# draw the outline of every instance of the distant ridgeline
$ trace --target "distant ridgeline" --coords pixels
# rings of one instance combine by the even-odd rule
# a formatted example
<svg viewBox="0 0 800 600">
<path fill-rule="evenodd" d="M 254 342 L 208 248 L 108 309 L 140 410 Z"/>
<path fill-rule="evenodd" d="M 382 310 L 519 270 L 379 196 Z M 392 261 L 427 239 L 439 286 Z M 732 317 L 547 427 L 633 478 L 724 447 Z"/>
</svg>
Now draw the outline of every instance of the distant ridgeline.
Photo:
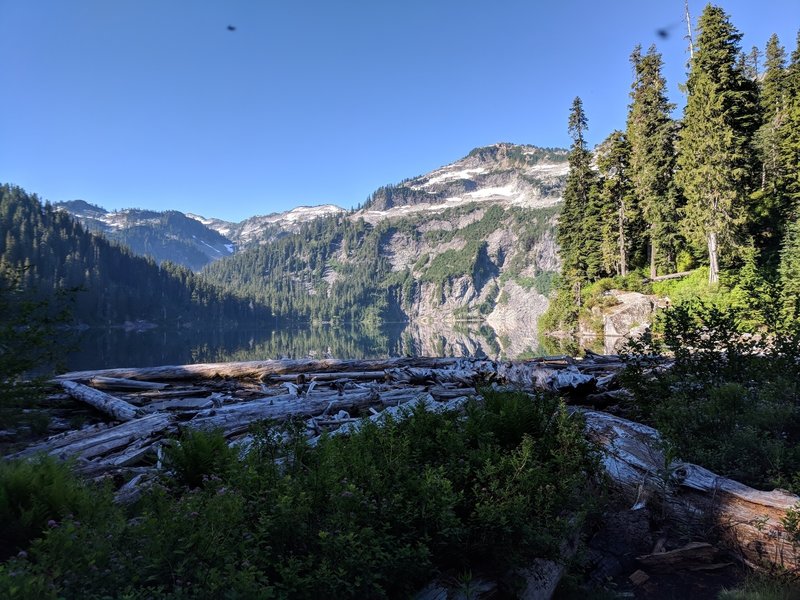
<svg viewBox="0 0 800 600">
<path fill-rule="evenodd" d="M 88 230 L 101 235 L 130 249 L 134 254 L 152 257 L 158 264 L 168 261 L 197 271 L 210 262 L 231 254 L 234 247 L 230 240 L 197 220 L 177 211 L 171 210 L 160 212 L 139 209 L 111 212 L 80 200 L 54 203 L 55 208 L 68 212 Z"/>
<path fill-rule="evenodd" d="M 466 157 L 428 173 L 377 189 L 358 210 L 349 212 L 335 206 L 299 207 L 288 212 L 254 217 L 235 223 L 169 211 L 161 213 L 133 209 L 111 212 L 78 200 L 55 204 L 95 231 L 159 262 L 166 259 L 197 269 L 201 263 L 200 278 L 241 296 L 259 300 L 279 318 L 302 321 L 399 321 L 424 317 L 430 320 L 482 320 L 493 315 L 513 329 L 535 330 L 536 320 L 547 305 L 546 295 L 559 266 L 555 243 L 555 225 L 568 165 L 566 150 L 502 143 L 472 150 Z M 206 252 L 205 262 L 184 259 L 193 252 Z"/>
<path fill-rule="evenodd" d="M 98 324 L 117 324 L 140 319 L 169 324 L 198 323 L 211 326 L 240 321 L 266 321 L 272 314 L 265 306 L 237 296 L 197 277 L 187 268 L 168 263 L 159 266 L 151 259 L 134 256 L 129 250 L 90 233 L 66 213 L 41 204 L 38 198 L 14 186 L 0 184 L 0 266 L 4 271 L 23 269 L 23 284 L 47 299 L 60 290 L 80 288 L 75 294 L 74 315 L 79 322 Z"/>
</svg>

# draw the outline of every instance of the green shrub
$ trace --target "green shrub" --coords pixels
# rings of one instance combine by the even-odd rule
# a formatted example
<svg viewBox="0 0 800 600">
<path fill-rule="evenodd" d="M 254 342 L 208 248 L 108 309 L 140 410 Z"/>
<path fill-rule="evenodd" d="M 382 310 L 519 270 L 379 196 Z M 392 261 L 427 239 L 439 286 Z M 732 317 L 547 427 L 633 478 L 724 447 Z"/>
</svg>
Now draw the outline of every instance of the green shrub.
<svg viewBox="0 0 800 600">
<path fill-rule="evenodd" d="M 208 431 L 187 429 L 183 433 L 180 440 L 170 445 L 166 446 L 165 461 L 166 466 L 173 471 L 177 482 L 190 488 L 200 487 L 205 479 L 211 476 L 223 477 L 229 473 L 238 459 L 237 449 L 229 447 L 223 433 L 218 430 Z"/>
<path fill-rule="evenodd" d="M 554 556 L 573 515 L 585 509 L 587 479 L 592 478 L 598 465 L 582 435 L 582 426 L 556 399 L 488 391 L 486 404 L 471 403 L 466 418 L 457 413 L 434 414 L 417 405 L 402 419 L 387 418 L 380 424 L 366 422 L 351 436 L 323 437 L 315 448 L 306 444 L 302 421 L 280 429 L 264 427 L 255 433 L 256 441 L 246 459 L 225 465 L 224 478 L 211 473 L 200 487 L 191 488 L 154 487 L 135 508 L 133 520 L 116 508 L 100 527 L 88 527 L 68 521 L 33 544 L 27 557 L 13 559 L 0 569 L 0 598 L 44 590 L 43 597 L 209 598 L 407 597 L 437 574 L 455 574 L 479 569 L 499 576 L 534 556 Z M 205 456 L 215 433 L 183 439 L 199 440 Z"/>
<path fill-rule="evenodd" d="M 29 542 L 47 530 L 56 526 L 69 515 L 76 519 L 88 520 L 102 511 L 96 504 L 97 492 L 91 490 L 74 476 L 67 465 L 51 457 L 42 456 L 34 460 L 0 461 L 0 559 L 27 546 Z"/>
<path fill-rule="evenodd" d="M 694 302 L 673 307 L 662 313 L 663 343 L 675 361 L 668 371 L 649 369 L 661 353 L 661 346 L 647 337 L 632 344 L 623 381 L 635 397 L 629 408 L 632 417 L 644 419 L 660 429 L 680 457 L 756 487 L 782 486 L 796 491 L 800 490 L 800 374 L 798 335 L 793 329 L 770 336 L 741 335 L 737 311 L 702 302 Z"/>
</svg>

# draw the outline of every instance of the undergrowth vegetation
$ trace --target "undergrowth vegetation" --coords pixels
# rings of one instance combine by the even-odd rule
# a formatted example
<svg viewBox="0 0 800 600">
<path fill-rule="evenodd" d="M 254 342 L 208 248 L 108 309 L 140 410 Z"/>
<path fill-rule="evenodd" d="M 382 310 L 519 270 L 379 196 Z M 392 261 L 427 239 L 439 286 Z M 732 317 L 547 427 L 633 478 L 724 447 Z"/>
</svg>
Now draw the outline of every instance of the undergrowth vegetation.
<svg viewBox="0 0 800 600">
<path fill-rule="evenodd" d="M 312 448 L 305 440 L 300 423 L 283 427 L 261 426 L 246 457 L 235 461 L 215 432 L 197 432 L 183 438 L 167 455 L 172 475 L 163 479 L 132 508 L 114 506 L 108 493 L 78 484 L 64 466 L 53 462 L 9 463 L 0 473 L 0 489 L 23 489 L 0 497 L 4 529 L 36 525 L 14 538 L 15 555 L 0 567 L 0 597 L 83 598 L 172 598 L 217 597 L 235 598 L 406 597 L 439 574 L 457 578 L 478 570 L 492 573 L 513 591 L 514 579 L 503 577 L 532 557 L 555 556 L 568 528 L 587 506 L 587 489 L 599 465 L 582 434 L 582 423 L 568 414 L 557 399 L 486 391 L 485 402 L 469 404 L 465 415 L 452 412 L 436 414 L 417 406 L 401 419 L 386 418 L 381 425 L 367 422 L 354 435 L 328 437 Z M 91 494 L 92 518 L 87 517 L 84 494 Z M 26 511 L 17 507 L 36 506 L 35 520 Z"/>
<path fill-rule="evenodd" d="M 629 365 L 624 374 L 624 383 L 634 394 L 630 409 L 632 418 L 650 422 L 663 433 L 677 455 L 752 486 L 764 488 L 781 487 L 800 493 L 800 328 L 794 325 L 770 335 L 742 333 L 740 312 L 698 301 L 679 305 L 662 312 L 660 327 L 664 337 L 658 341 L 649 335 L 629 345 Z M 670 370 L 650 370 L 665 349 L 675 358 Z"/>
</svg>

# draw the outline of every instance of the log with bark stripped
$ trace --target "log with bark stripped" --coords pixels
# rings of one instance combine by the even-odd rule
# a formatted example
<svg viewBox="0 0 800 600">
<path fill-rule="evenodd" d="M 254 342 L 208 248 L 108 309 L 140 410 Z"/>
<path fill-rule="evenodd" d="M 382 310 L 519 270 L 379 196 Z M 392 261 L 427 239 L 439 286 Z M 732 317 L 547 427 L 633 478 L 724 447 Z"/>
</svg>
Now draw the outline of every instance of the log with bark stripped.
<svg viewBox="0 0 800 600">
<path fill-rule="evenodd" d="M 59 375 L 55 380 L 84 380 L 96 377 L 105 377 L 131 379 L 145 381 L 169 381 L 199 379 L 226 378 L 261 378 L 275 375 L 324 372 L 375 371 L 401 367 L 446 368 L 465 360 L 457 358 L 397 358 L 366 360 L 341 360 L 337 359 L 317 360 L 306 359 L 292 360 L 274 360 L 165 366 L 144 368 L 127 368 L 72 372 Z"/>
<path fill-rule="evenodd" d="M 652 428 L 601 412 L 576 409 L 585 417 L 587 436 L 601 445 L 604 450 L 603 461 L 606 471 L 617 488 L 638 508 L 649 502 L 657 504 L 668 520 L 691 531 L 706 532 L 711 529 L 749 565 L 755 568 L 781 568 L 797 573 L 800 569 L 800 549 L 785 526 L 786 513 L 799 505 L 800 497 L 781 490 L 759 491 L 693 464 L 675 461 L 667 464 L 660 434 Z"/>
<path fill-rule="evenodd" d="M 128 403 L 103 392 L 73 381 L 66 380 L 59 382 L 68 394 L 74 398 L 86 403 L 93 407 L 117 420 L 125 422 L 137 418 L 141 413 L 139 409 Z"/>
</svg>

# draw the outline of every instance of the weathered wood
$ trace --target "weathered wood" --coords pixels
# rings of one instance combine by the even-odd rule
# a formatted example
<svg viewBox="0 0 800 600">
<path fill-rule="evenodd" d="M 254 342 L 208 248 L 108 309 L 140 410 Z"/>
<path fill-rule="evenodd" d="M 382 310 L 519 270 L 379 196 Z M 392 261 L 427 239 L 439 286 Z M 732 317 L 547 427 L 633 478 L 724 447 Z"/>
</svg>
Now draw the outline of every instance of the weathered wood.
<svg viewBox="0 0 800 600">
<path fill-rule="evenodd" d="M 397 358 L 362 360 L 341 360 L 337 359 L 315 360 L 310 359 L 253 361 L 239 362 L 197 364 L 140 368 L 123 368 L 73 372 L 58 375 L 55 380 L 82 380 L 100 376 L 148 381 L 168 381 L 198 379 L 229 378 L 259 378 L 290 373 L 367 371 L 378 371 L 400 367 L 445 368 L 453 365 L 465 359 L 428 357 L 408 358 Z"/>
<path fill-rule="evenodd" d="M 405 367 L 401 368 L 388 369 L 385 371 L 387 380 L 394 382 L 409 383 L 422 383 L 429 382 L 446 383 L 450 382 L 465 385 L 473 385 L 476 380 L 480 379 L 482 375 L 479 371 L 472 369 L 441 368 L 437 369 L 413 367 Z"/>
<path fill-rule="evenodd" d="M 585 417 L 587 436 L 604 447 L 603 463 L 612 483 L 637 507 L 652 501 L 668 520 L 690 530 L 705 532 L 713 529 L 727 546 L 738 553 L 743 561 L 755 568 L 778 567 L 794 572 L 800 571 L 800 548 L 794 545 L 783 523 L 788 511 L 800 503 L 800 497 L 780 490 L 759 491 L 690 463 L 675 461 L 667 463 L 659 433 L 653 428 L 601 412 L 576 409 Z"/>
<path fill-rule="evenodd" d="M 117 420 L 125 422 L 136 418 L 141 414 L 139 409 L 128 403 L 103 392 L 73 381 L 60 381 L 60 384 L 72 397 L 85 403 L 108 415 Z"/>
<path fill-rule="evenodd" d="M 213 401 L 210 397 L 202 398 L 195 398 L 190 397 L 186 398 L 179 398 L 162 400 L 149 403 L 145 406 L 148 411 L 158 411 L 165 410 L 174 411 L 199 410 L 211 408 L 215 405 Z"/>
<path fill-rule="evenodd" d="M 311 372 L 306 374 L 306 380 L 325 382 L 334 382 L 342 380 L 346 381 L 349 380 L 383 380 L 386 373 L 382 370 L 374 370 L 372 371 L 322 372 L 317 373 Z M 283 375 L 269 375 L 268 377 L 270 382 L 283 382 L 288 381 L 295 382 L 298 376 L 291 374 L 285 374 Z"/>
<path fill-rule="evenodd" d="M 378 401 L 378 395 L 373 390 L 356 394 L 351 394 L 340 397 L 336 396 L 319 399 L 300 399 L 290 395 L 294 400 L 289 403 L 285 402 L 273 403 L 266 401 L 230 405 L 217 409 L 202 411 L 183 425 L 190 428 L 214 429 L 221 428 L 226 435 L 245 431 L 254 421 L 279 418 L 284 419 L 299 416 L 305 417 L 317 415 L 327 411 L 351 408 L 365 407 Z"/>
<path fill-rule="evenodd" d="M 100 389 L 129 390 L 161 390 L 169 386 L 165 383 L 141 381 L 126 379 L 98 376 L 87 380 L 92 387 Z"/>
<path fill-rule="evenodd" d="M 695 270 L 689 270 L 691 271 L 678 272 L 670 274 L 646 278 L 645 281 L 650 281 L 654 282 L 682 278 L 692 274 Z"/>
<path fill-rule="evenodd" d="M 497 366 L 497 374 L 500 379 L 527 389 L 546 390 L 562 393 L 572 393 L 583 395 L 590 393 L 596 388 L 596 378 L 582 373 L 576 367 L 572 366 L 561 369 L 555 369 L 532 362 L 517 362 L 515 363 L 502 363 Z"/>
<path fill-rule="evenodd" d="M 692 542 L 682 547 L 669 551 L 638 556 L 636 560 L 643 566 L 655 571 L 673 571 L 677 569 L 691 569 L 701 563 L 707 565 L 713 564 L 719 553 L 717 548 L 707 542 Z"/>
<path fill-rule="evenodd" d="M 113 427 L 89 428 L 71 434 L 55 436 L 55 438 L 28 448 L 14 456 L 21 458 L 31 456 L 41 452 L 64 458 L 77 457 L 87 459 L 95 458 L 122 449 L 139 440 L 162 434 L 168 429 L 172 422 L 172 417 L 163 413 L 155 413 Z"/>
</svg>

